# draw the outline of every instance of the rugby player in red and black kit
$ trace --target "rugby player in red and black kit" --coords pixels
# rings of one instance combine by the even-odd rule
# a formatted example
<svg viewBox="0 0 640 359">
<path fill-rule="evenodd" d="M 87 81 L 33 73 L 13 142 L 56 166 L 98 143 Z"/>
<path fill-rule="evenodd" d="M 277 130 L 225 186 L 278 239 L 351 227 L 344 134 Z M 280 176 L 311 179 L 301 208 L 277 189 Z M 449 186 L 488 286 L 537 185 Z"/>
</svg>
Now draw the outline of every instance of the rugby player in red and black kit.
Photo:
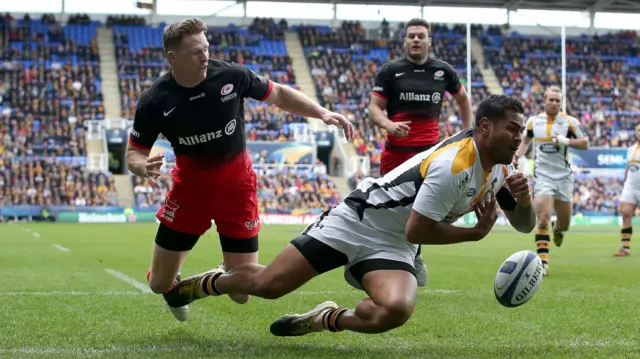
<svg viewBox="0 0 640 359">
<path fill-rule="evenodd" d="M 380 175 L 383 176 L 413 156 L 430 148 L 440 141 L 439 120 L 445 91 L 453 95 L 464 127 L 472 127 L 472 113 L 470 101 L 455 69 L 447 62 L 428 56 L 431 43 L 429 23 L 422 19 L 412 19 L 405 26 L 405 35 L 404 44 L 406 56 L 386 62 L 377 74 L 369 108 L 371 119 L 377 126 L 387 130 L 387 138 L 381 158 Z M 427 270 L 419 250 L 415 265 L 417 281 L 421 287 L 427 284 Z"/>
<path fill-rule="evenodd" d="M 127 153 L 127 166 L 132 173 L 155 180 L 160 174 L 162 155 L 149 158 L 150 150 L 160 133 L 170 141 L 176 156 L 176 165 L 171 173 L 174 183 L 157 215 L 160 224 L 156 235 L 151 268 L 147 275 L 151 290 L 163 296 L 176 320 L 187 320 L 188 308 L 169 292 L 180 280 L 179 271 L 183 262 L 200 237 L 211 227 L 211 220 L 215 221 L 223 253 L 223 265 L 209 272 L 222 272 L 247 263 L 258 263 L 258 235 L 260 227 L 256 193 L 256 178 L 246 147 L 244 112 L 244 102 L 247 97 L 273 104 L 297 115 L 322 119 L 326 124 L 342 126 L 348 139 L 353 135 L 353 126 L 344 116 L 328 111 L 299 91 L 272 82 L 241 66 L 209 58 L 205 24 L 199 19 L 188 19 L 166 26 L 163 35 L 164 50 L 172 71 L 160 77 L 142 94 L 137 106 Z M 246 303 L 248 295 L 231 298 L 238 303 Z"/>
</svg>

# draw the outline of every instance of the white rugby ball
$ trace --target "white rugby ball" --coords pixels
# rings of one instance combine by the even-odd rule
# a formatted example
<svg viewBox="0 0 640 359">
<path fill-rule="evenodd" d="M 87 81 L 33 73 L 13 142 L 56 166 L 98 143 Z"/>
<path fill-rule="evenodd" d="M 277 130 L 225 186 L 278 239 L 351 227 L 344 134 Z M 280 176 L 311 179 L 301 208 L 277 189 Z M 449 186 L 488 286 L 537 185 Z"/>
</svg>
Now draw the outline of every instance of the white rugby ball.
<svg viewBox="0 0 640 359">
<path fill-rule="evenodd" d="M 494 284 L 494 293 L 497 300 L 500 304 L 506 307 L 517 307 L 529 301 L 535 294 L 538 290 L 543 278 L 543 265 L 541 260 L 535 252 L 528 250 L 524 250 L 513 254 L 506 259 L 499 269 L 495 277 Z"/>
</svg>

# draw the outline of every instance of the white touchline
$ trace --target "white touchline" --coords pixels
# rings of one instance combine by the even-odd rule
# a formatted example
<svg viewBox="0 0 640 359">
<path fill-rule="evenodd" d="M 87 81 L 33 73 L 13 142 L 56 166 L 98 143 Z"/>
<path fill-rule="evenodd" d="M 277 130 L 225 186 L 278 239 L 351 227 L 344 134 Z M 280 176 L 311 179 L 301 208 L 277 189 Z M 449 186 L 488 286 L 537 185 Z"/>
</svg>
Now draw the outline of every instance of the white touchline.
<svg viewBox="0 0 640 359">
<path fill-rule="evenodd" d="M 54 244 L 51 246 L 63 252 L 68 252 L 71 251 L 67 248 L 57 244 Z"/>
<path fill-rule="evenodd" d="M 123 273 L 113 269 L 106 268 L 105 271 L 117 278 L 135 287 L 144 293 L 152 293 L 152 292 L 148 286 L 148 285 L 140 282 Z"/>
</svg>

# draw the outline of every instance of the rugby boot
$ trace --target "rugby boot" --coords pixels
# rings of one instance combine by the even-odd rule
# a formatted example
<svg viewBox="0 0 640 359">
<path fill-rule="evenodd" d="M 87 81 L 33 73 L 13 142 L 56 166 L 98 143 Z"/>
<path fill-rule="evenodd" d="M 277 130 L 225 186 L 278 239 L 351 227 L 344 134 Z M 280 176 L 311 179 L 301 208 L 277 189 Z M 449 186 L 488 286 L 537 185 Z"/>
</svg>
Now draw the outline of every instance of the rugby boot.
<svg viewBox="0 0 640 359">
<path fill-rule="evenodd" d="M 323 316 L 326 311 L 339 308 L 335 302 L 327 301 L 320 304 L 309 312 L 302 314 L 295 314 L 283 316 L 270 325 L 270 332 L 276 336 L 300 336 L 315 332 L 326 330 L 323 324 Z"/>
<path fill-rule="evenodd" d="M 621 249 L 612 256 L 616 257 L 626 257 L 630 256 L 630 250 L 623 248 Z"/>
<path fill-rule="evenodd" d="M 553 237 L 553 241 L 556 246 L 559 247 L 562 245 L 564 237 L 564 233 L 560 231 L 557 230 L 556 227 L 557 222 L 554 221 L 550 224 L 552 224 Z"/>
<path fill-rule="evenodd" d="M 188 277 L 181 281 L 168 292 L 164 295 L 167 302 L 170 307 L 174 308 L 186 306 L 196 300 L 204 298 L 208 296 L 204 291 L 201 281 L 206 275 L 219 273 L 220 274 L 224 274 L 225 272 L 219 268 L 215 268 L 206 272 Z"/>
<path fill-rule="evenodd" d="M 189 309 L 188 305 L 171 305 L 176 303 L 173 302 L 173 297 L 169 294 L 174 287 L 180 282 L 181 278 L 180 274 L 178 273 L 171 287 L 167 293 L 163 293 L 162 295 L 166 303 L 168 309 L 172 314 L 178 321 L 186 321 L 188 316 Z M 150 273 L 150 269 L 147 273 L 147 281 L 149 281 Z"/>
</svg>

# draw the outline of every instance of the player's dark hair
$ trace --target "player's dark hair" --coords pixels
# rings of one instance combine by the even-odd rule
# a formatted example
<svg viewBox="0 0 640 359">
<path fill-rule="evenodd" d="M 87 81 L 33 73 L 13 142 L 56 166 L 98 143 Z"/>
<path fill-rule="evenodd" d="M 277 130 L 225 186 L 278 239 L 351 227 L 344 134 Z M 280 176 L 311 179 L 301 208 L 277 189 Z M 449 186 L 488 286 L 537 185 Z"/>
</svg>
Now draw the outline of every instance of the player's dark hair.
<svg viewBox="0 0 640 359">
<path fill-rule="evenodd" d="M 518 114 L 524 114 L 524 108 L 521 102 L 514 98 L 504 95 L 490 95 L 481 102 L 476 110 L 475 121 L 476 126 L 479 126 L 481 118 L 487 118 L 494 122 L 506 119 L 507 111 L 511 110 Z"/>
<path fill-rule="evenodd" d="M 404 28 L 404 32 L 406 37 L 407 30 L 409 27 L 416 26 L 421 26 L 425 27 L 430 33 L 430 28 L 429 24 L 426 20 L 419 18 L 414 18 L 407 22 Z"/>
<path fill-rule="evenodd" d="M 163 33 L 163 42 L 165 55 L 171 49 L 179 46 L 184 36 L 198 34 L 206 31 L 207 27 L 202 20 L 195 18 L 188 18 L 165 26 Z"/>
</svg>

